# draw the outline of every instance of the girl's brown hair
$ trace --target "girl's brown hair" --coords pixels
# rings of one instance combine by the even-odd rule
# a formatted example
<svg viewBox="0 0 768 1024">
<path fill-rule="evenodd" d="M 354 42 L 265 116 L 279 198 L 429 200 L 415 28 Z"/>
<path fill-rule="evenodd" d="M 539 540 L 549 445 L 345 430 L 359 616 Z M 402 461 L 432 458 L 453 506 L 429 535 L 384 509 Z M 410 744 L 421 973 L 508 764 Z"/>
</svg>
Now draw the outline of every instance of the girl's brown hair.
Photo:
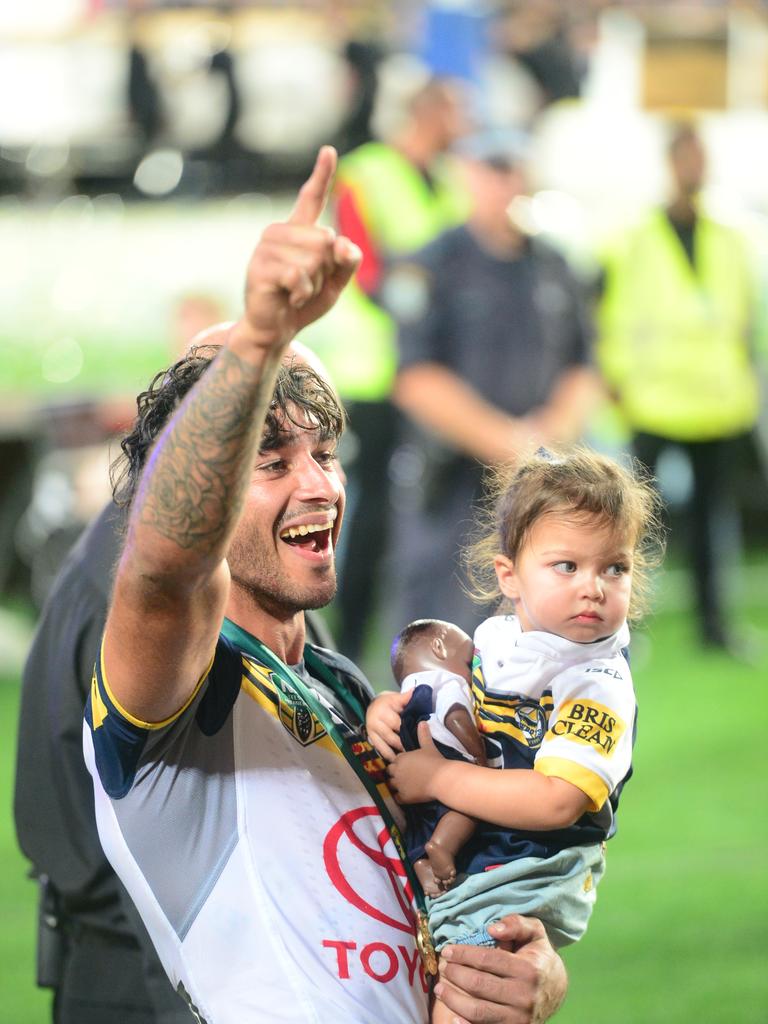
<svg viewBox="0 0 768 1024">
<path fill-rule="evenodd" d="M 563 516 L 578 523 L 591 519 L 610 526 L 617 536 L 628 538 L 633 551 L 633 576 L 629 618 L 636 621 L 647 611 L 650 570 L 659 564 L 664 548 L 660 498 L 649 477 L 636 460 L 627 467 L 584 446 L 553 453 L 541 450 L 520 464 L 491 471 L 487 507 L 481 510 L 477 538 L 465 551 L 464 560 L 470 582 L 469 592 L 474 599 L 484 604 L 502 598 L 494 568 L 494 558 L 500 554 L 515 560 L 536 522 L 544 515 Z"/>
</svg>

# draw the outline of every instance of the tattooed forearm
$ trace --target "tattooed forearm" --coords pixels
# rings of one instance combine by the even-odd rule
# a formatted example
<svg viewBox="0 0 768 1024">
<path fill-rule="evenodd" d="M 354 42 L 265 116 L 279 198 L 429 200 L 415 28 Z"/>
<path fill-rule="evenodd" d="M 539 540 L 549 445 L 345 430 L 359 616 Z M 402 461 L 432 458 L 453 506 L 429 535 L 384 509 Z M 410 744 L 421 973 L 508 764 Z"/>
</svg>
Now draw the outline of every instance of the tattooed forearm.
<svg viewBox="0 0 768 1024">
<path fill-rule="evenodd" d="M 255 368 L 227 349 L 223 349 L 201 381 L 182 404 L 149 458 L 135 504 L 139 526 L 149 526 L 184 550 L 193 548 L 203 557 L 215 551 L 228 536 L 240 513 L 261 431 L 263 418 L 274 383 L 273 373 Z"/>
</svg>

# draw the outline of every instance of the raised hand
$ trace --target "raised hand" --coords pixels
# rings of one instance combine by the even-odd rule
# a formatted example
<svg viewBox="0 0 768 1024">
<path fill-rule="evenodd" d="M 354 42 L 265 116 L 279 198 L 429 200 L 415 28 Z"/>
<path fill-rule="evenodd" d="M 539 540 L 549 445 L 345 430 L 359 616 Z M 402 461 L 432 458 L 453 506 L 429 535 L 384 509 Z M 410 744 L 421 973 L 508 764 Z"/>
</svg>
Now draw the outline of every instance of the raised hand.
<svg viewBox="0 0 768 1024">
<path fill-rule="evenodd" d="M 287 221 L 272 224 L 265 229 L 252 255 L 247 269 L 244 314 L 233 329 L 233 336 L 261 348 L 281 352 L 298 331 L 317 319 L 330 309 L 358 266 L 361 256 L 360 250 L 345 237 L 337 237 L 333 229 L 317 224 L 330 193 L 337 160 L 336 152 L 330 145 L 320 148 L 313 172 L 300 190 L 295 205 Z"/>
</svg>

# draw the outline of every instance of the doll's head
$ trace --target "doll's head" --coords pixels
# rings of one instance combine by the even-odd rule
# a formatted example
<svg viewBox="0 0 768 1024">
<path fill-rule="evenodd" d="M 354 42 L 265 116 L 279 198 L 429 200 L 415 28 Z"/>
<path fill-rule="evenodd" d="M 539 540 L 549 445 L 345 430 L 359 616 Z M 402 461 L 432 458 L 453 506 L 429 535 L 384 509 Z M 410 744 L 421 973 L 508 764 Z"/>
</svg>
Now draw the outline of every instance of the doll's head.
<svg viewBox="0 0 768 1024">
<path fill-rule="evenodd" d="M 440 669 L 452 672 L 470 681 L 471 675 L 471 666 L 474 650 L 473 640 L 466 633 L 454 624 L 434 619 L 421 619 L 410 623 L 395 637 L 391 651 L 391 668 L 398 684 L 408 675 L 415 672 Z"/>
<path fill-rule="evenodd" d="M 590 642 L 615 632 L 627 618 L 637 619 L 644 609 L 649 567 L 657 562 L 662 549 L 658 494 L 640 472 L 583 447 L 556 455 L 541 451 L 512 470 L 495 474 L 494 499 L 487 531 L 469 551 L 468 566 L 477 597 L 485 601 L 501 597 L 503 605 L 514 608 L 524 630 L 541 629 L 578 642 Z"/>
</svg>

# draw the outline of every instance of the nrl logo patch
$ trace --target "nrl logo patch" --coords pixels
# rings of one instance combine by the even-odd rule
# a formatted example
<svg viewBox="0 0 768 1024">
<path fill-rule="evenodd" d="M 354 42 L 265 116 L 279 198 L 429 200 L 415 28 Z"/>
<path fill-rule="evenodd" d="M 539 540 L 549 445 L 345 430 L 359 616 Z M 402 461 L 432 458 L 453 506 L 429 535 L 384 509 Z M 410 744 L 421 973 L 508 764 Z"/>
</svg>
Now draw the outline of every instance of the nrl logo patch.
<svg viewBox="0 0 768 1024">
<path fill-rule="evenodd" d="M 314 716 L 302 698 L 292 693 L 280 692 L 278 710 L 280 720 L 289 733 L 303 746 L 307 746 L 326 736 L 326 730 Z"/>
</svg>

